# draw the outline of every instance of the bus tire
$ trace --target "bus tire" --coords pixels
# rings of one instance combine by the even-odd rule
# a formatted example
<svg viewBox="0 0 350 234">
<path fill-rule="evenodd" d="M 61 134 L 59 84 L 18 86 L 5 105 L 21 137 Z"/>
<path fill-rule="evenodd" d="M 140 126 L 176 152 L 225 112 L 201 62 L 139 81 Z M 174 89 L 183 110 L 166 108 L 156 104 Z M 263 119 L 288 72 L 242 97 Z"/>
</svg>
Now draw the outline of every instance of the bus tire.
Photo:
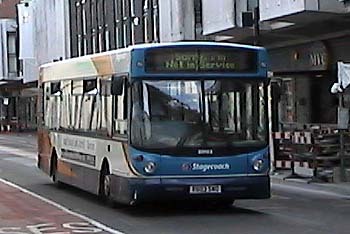
<svg viewBox="0 0 350 234">
<path fill-rule="evenodd" d="M 56 185 L 58 187 L 62 187 L 62 183 L 58 180 L 57 175 L 57 170 L 58 160 L 56 155 L 54 152 L 54 156 L 53 154 L 51 161 L 52 159 L 51 166 L 51 179 L 55 186 Z"/>
<path fill-rule="evenodd" d="M 113 201 L 111 197 L 111 177 L 110 175 L 108 163 L 103 163 L 103 164 L 102 168 L 100 172 L 99 191 L 99 196 L 103 202 L 113 205 Z"/>
</svg>

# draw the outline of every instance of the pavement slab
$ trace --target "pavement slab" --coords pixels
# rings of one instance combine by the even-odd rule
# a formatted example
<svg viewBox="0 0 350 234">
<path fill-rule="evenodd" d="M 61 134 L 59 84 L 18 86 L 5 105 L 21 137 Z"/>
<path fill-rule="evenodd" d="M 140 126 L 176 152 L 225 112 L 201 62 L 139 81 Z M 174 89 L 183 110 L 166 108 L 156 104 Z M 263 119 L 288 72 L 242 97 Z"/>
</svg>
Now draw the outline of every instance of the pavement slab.
<svg viewBox="0 0 350 234">
<path fill-rule="evenodd" d="M 0 178 L 0 233 L 17 234 L 39 234 L 43 233 L 48 234 L 60 234 L 83 233 L 108 233 L 121 234 L 121 233 L 86 217 L 71 211 L 53 202 L 41 197 Z"/>
</svg>

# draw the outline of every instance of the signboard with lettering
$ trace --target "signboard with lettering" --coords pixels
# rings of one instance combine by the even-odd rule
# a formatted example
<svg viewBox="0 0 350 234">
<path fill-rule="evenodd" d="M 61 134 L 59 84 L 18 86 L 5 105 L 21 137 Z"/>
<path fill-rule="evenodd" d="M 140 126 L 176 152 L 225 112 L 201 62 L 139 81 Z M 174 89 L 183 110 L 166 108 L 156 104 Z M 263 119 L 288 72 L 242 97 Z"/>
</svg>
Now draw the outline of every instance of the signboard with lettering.
<svg viewBox="0 0 350 234">
<path fill-rule="evenodd" d="M 255 73 L 257 69 L 257 53 L 253 51 L 245 49 L 227 48 L 197 47 L 178 48 L 174 47 L 175 48 L 159 48 L 150 50 L 146 52 L 146 72 L 151 73 L 227 73 Z"/>
<path fill-rule="evenodd" d="M 97 146 L 95 141 L 93 140 L 76 137 L 67 136 L 63 136 L 65 137 L 62 137 L 62 158 L 89 165 L 92 166 L 96 166 L 96 148 Z"/>
<path fill-rule="evenodd" d="M 270 68 L 273 72 L 278 73 L 308 72 L 309 71 L 324 71 L 328 70 L 331 63 L 328 49 L 323 42 L 314 42 L 312 43 L 304 44 L 291 47 L 285 47 L 281 48 L 273 49 L 269 51 L 271 59 L 270 64 Z"/>
</svg>

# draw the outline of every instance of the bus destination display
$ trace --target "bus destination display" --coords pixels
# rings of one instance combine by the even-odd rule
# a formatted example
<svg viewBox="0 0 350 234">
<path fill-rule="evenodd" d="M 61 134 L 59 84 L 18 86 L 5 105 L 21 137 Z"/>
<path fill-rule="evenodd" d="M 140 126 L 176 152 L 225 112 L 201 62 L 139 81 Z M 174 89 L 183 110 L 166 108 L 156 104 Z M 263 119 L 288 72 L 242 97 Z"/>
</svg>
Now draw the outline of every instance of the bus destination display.
<svg viewBox="0 0 350 234">
<path fill-rule="evenodd" d="M 190 47 L 188 48 L 154 49 L 147 52 L 146 55 L 146 72 L 153 73 L 165 73 L 198 72 L 203 73 L 208 72 L 212 73 L 229 72 L 234 72 L 251 73 L 256 72 L 256 53 L 248 50 L 243 50 L 227 48 L 209 48 L 211 47 L 195 48 Z"/>
</svg>

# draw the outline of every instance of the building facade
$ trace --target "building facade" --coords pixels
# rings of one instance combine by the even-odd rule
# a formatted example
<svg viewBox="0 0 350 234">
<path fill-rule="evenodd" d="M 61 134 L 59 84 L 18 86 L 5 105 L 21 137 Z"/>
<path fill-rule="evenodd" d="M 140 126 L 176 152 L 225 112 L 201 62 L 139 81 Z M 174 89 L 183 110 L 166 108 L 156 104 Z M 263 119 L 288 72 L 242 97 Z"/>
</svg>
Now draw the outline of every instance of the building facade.
<svg viewBox="0 0 350 234">
<path fill-rule="evenodd" d="M 37 86 L 37 82 L 39 75 L 39 67 L 43 64 L 70 57 L 70 52 L 68 3 L 64 0 L 24 0 L 17 4 L 18 28 L 18 56 L 20 63 L 20 68 L 22 87 L 18 98 L 19 102 L 18 111 L 18 130 L 32 130 L 36 129 L 37 118 L 36 113 L 36 106 L 38 91 Z"/>
<path fill-rule="evenodd" d="M 101 52 L 124 47 L 131 45 L 143 43 L 151 43 L 189 40 L 204 40 L 208 38 L 203 34 L 202 21 L 202 0 L 91 0 L 69 0 L 70 23 L 71 43 L 71 53 L 72 57 Z"/>
<path fill-rule="evenodd" d="M 300 125 L 315 123 L 336 124 L 337 117 L 335 105 L 337 97 L 331 94 L 329 90 L 333 83 L 337 81 L 335 68 L 338 61 L 350 62 L 348 42 L 350 34 L 348 29 L 349 19 L 349 1 L 329 0 L 317 0 L 313 1 L 297 0 L 278 1 L 248 0 L 221 0 L 217 1 L 201 0 L 202 33 L 207 39 L 219 41 L 254 44 L 258 44 L 267 48 L 270 55 L 270 68 L 274 75 L 274 80 L 281 89 L 282 96 L 278 99 L 277 109 L 272 112 L 280 114 L 274 116 L 276 125 L 273 129 L 278 130 L 293 123 Z"/>
<path fill-rule="evenodd" d="M 350 62 L 348 49 L 349 33 L 348 29 L 350 5 L 348 0 L 315 0 L 311 1 L 301 0 L 272 1 L 254 0 L 118 0 L 28 0 L 19 5 L 23 7 L 19 12 L 19 32 L 25 35 L 21 38 L 32 38 L 33 43 L 20 42 L 20 59 L 24 62 L 21 66 L 24 84 L 36 84 L 38 66 L 46 62 L 116 49 L 139 43 L 152 43 L 185 40 L 210 40 L 241 43 L 258 44 L 268 48 L 270 55 L 270 67 L 274 75 L 273 82 L 281 89 L 273 113 L 274 130 L 278 131 L 292 124 L 303 125 L 311 123 L 336 123 L 336 111 L 334 106 L 338 99 L 329 92 L 329 88 L 336 80 L 336 61 Z M 31 44 L 33 48 L 26 48 Z M 22 21 L 27 17 L 26 22 Z"/>
<path fill-rule="evenodd" d="M 21 80 L 19 69 L 17 35 L 16 5 L 20 1 L 12 0 L 4 0 L 0 2 L 0 131 L 7 131 L 12 128 L 16 128 L 18 123 L 18 97 L 20 92 Z"/>
<path fill-rule="evenodd" d="M 126 47 L 130 45 L 142 43 L 155 43 L 160 41 L 159 5 L 158 0 L 69 0 L 69 6 L 70 30 L 71 56 L 75 57 Z"/>
<path fill-rule="evenodd" d="M 350 14 L 347 1 L 327 1 L 320 0 L 316 1 L 288 1 L 284 4 L 273 1 L 268 4 L 264 1 L 260 1 L 260 14 L 262 22 L 268 30 L 261 32 L 261 42 L 270 48 L 271 68 L 274 72 L 276 81 L 282 89 L 279 107 L 279 129 L 285 129 L 293 123 L 299 128 L 306 124 L 318 123 L 323 124 L 337 124 L 337 115 L 338 97 L 330 92 L 330 88 L 337 80 L 337 61 L 350 62 L 349 49 L 349 40 L 350 36 L 348 28 Z"/>
<path fill-rule="evenodd" d="M 13 131 L 32 130 L 36 129 L 36 111 L 37 81 L 39 72 L 39 66 L 43 64 L 57 59 L 69 57 L 69 46 L 66 34 L 69 27 L 66 23 L 65 9 L 66 1 L 62 0 L 22 0 L 1 0 L 0 5 L 0 56 L 1 60 L 0 67 L 0 131 Z"/>
</svg>

